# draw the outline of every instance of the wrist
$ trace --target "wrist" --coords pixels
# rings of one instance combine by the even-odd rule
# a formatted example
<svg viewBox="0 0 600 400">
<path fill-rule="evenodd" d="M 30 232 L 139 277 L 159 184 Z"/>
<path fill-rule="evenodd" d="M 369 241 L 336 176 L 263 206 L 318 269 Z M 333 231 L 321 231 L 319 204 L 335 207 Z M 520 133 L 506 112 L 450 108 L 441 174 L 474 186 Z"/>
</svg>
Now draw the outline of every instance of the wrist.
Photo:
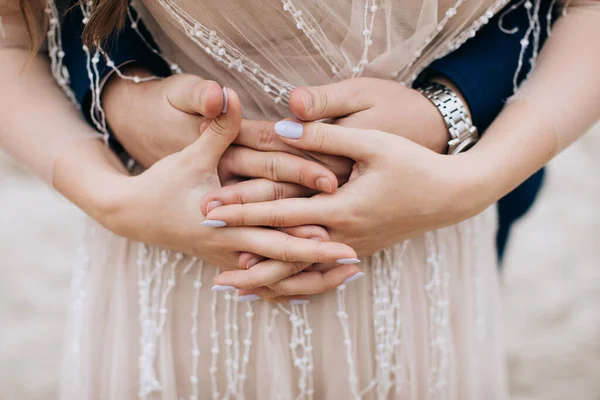
<svg viewBox="0 0 600 400">
<path fill-rule="evenodd" d="M 112 132 L 118 137 L 123 132 L 135 125 L 135 121 L 131 121 L 131 115 L 138 115 L 138 113 L 132 113 L 131 108 L 136 106 L 143 95 L 145 91 L 157 84 L 160 80 L 152 80 L 136 83 L 132 80 L 120 78 L 117 74 L 113 74 L 107 81 L 102 90 L 102 103 L 106 118 L 107 123 Z M 129 76 L 136 76 L 142 79 L 154 76 L 150 71 L 144 68 L 132 64 L 125 66 L 122 70 L 123 74 Z"/>
<path fill-rule="evenodd" d="M 415 89 L 415 91 L 421 99 L 423 109 L 418 115 L 423 116 L 423 122 L 427 124 L 424 128 L 424 132 L 428 132 L 425 138 L 424 136 L 418 143 L 439 154 L 446 154 L 450 137 L 443 117 L 435 105 L 421 93 Z"/>
<path fill-rule="evenodd" d="M 429 82 L 439 83 L 447 87 L 453 91 L 457 96 L 463 104 L 469 117 L 472 121 L 472 116 L 471 111 L 467 102 L 460 89 L 454 82 L 447 78 L 442 76 L 434 76 L 429 79 Z"/>
<path fill-rule="evenodd" d="M 121 197 L 122 192 L 119 188 L 127 187 L 127 179 L 130 179 L 125 169 L 116 156 L 99 140 L 80 140 L 63 152 L 56 162 L 53 173 L 53 184 L 54 188 L 91 217 L 103 225 L 109 227 L 122 204 Z"/>
<path fill-rule="evenodd" d="M 439 79 L 429 80 L 429 82 L 417 91 L 433 104 L 444 123 L 447 141 L 447 145 L 443 154 L 454 155 L 464 152 L 473 146 L 479 140 L 478 130 L 473 124 L 470 111 L 464 98 L 451 82 L 440 77 Z"/>
</svg>

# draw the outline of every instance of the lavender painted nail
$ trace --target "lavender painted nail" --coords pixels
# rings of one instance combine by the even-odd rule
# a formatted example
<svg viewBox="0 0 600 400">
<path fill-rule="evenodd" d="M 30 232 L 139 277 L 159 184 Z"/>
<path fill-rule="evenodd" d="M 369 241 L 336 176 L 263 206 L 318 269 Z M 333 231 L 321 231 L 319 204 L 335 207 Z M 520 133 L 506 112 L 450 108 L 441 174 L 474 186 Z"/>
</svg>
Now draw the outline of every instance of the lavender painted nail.
<svg viewBox="0 0 600 400">
<path fill-rule="evenodd" d="M 343 283 L 344 285 L 352 282 L 363 277 L 366 274 L 363 272 L 358 272 L 345 280 Z"/>
<path fill-rule="evenodd" d="M 226 114 L 228 110 L 228 95 L 227 88 L 225 87 L 223 87 L 223 105 L 222 114 Z"/>
<path fill-rule="evenodd" d="M 279 135 L 286 138 L 293 139 L 298 139 L 302 137 L 303 131 L 303 125 L 297 122 L 284 120 L 276 123 L 274 127 L 275 132 Z"/>
<path fill-rule="evenodd" d="M 225 221 L 217 220 L 206 220 L 200 224 L 206 227 L 210 227 L 215 228 L 224 227 L 227 225 Z"/>
<path fill-rule="evenodd" d="M 356 258 L 341 258 L 343 259 L 338 259 L 336 262 L 339 264 L 356 264 L 360 263 L 360 260 Z"/>
<path fill-rule="evenodd" d="M 306 305 L 310 303 L 310 301 L 305 299 L 293 299 L 288 301 L 290 302 L 288 303 L 295 305 Z"/>
<path fill-rule="evenodd" d="M 231 291 L 236 290 L 236 288 L 232 286 L 218 285 L 214 285 L 211 290 L 217 292 L 227 292 Z"/>
<path fill-rule="evenodd" d="M 261 298 L 257 295 L 253 294 L 247 294 L 249 295 L 240 296 L 237 298 L 237 302 L 252 302 L 260 299 Z"/>
</svg>

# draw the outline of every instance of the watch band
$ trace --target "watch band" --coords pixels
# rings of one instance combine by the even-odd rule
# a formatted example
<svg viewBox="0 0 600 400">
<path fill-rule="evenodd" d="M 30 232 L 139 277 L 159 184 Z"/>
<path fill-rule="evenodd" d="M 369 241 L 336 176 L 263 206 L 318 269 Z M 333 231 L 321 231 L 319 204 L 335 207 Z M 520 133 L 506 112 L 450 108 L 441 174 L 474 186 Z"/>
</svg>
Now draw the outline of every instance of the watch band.
<svg viewBox="0 0 600 400">
<path fill-rule="evenodd" d="M 450 136 L 447 154 L 454 155 L 462 152 L 473 146 L 478 141 L 479 137 L 477 129 L 473 124 L 468 114 L 466 106 L 464 104 L 454 91 L 442 84 L 437 82 L 430 82 L 423 88 L 417 89 L 438 108 L 444 120 Z"/>
</svg>

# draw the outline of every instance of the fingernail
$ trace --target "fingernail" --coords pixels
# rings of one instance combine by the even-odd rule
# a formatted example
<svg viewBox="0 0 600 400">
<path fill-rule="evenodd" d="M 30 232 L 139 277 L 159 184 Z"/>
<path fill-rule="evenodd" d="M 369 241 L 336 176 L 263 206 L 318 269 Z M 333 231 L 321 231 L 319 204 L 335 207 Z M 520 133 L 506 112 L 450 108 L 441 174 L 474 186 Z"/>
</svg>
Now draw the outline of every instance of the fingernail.
<svg viewBox="0 0 600 400">
<path fill-rule="evenodd" d="M 223 105 L 222 114 L 226 114 L 228 110 L 228 95 L 227 88 L 225 87 L 223 87 Z"/>
<path fill-rule="evenodd" d="M 310 303 L 310 301 L 305 299 L 293 299 L 288 301 L 290 302 L 288 303 L 295 305 L 306 305 Z"/>
<path fill-rule="evenodd" d="M 211 290 L 217 292 L 227 292 L 231 291 L 236 290 L 236 288 L 232 286 L 218 285 L 214 285 Z"/>
<path fill-rule="evenodd" d="M 312 240 L 317 241 L 319 242 L 322 242 L 321 238 L 317 237 L 312 237 L 308 239 Z"/>
<path fill-rule="evenodd" d="M 302 136 L 303 130 L 303 125 L 299 123 L 292 121 L 283 120 L 276 123 L 274 127 L 275 132 L 279 135 L 286 138 L 293 139 L 298 139 Z"/>
<path fill-rule="evenodd" d="M 214 209 L 218 207 L 222 206 L 222 202 L 218 200 L 214 200 L 210 202 L 209 203 L 207 207 L 207 213 L 208 213 Z"/>
<path fill-rule="evenodd" d="M 218 228 L 219 227 L 224 227 L 227 225 L 225 221 L 217 220 L 206 220 L 200 224 L 206 227 Z"/>
<path fill-rule="evenodd" d="M 332 189 L 332 185 L 328 179 L 324 177 L 321 177 L 316 180 L 316 185 L 319 190 L 323 192 L 330 193 L 331 193 Z"/>
<path fill-rule="evenodd" d="M 343 284 L 347 284 L 352 282 L 363 277 L 366 274 L 363 272 L 358 272 L 345 280 L 343 283 Z"/>
<path fill-rule="evenodd" d="M 301 89 L 301 97 L 306 111 L 310 111 L 313 107 L 313 101 L 311 93 L 307 90 L 305 89 Z"/>
<path fill-rule="evenodd" d="M 248 262 L 247 261 L 246 268 L 249 269 L 260 262 L 261 261 L 260 258 L 255 258 L 251 258 Z"/>
<path fill-rule="evenodd" d="M 339 264 L 356 264 L 360 263 L 360 260 L 356 258 L 341 258 L 343 259 L 338 259 L 336 262 Z"/>
<path fill-rule="evenodd" d="M 237 298 L 237 302 L 250 302 L 255 301 L 260 299 L 261 298 L 257 295 L 253 294 L 247 294 L 249 295 L 240 296 Z"/>
</svg>

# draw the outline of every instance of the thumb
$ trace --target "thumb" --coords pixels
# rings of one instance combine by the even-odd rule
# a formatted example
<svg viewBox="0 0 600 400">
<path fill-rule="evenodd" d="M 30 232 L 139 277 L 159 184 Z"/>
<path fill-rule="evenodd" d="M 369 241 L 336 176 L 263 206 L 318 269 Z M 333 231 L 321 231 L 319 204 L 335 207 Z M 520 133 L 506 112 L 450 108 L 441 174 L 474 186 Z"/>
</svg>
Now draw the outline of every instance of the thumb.
<svg viewBox="0 0 600 400">
<path fill-rule="evenodd" d="M 292 91 L 290 99 L 290 110 L 298 119 L 306 121 L 315 121 L 320 119 L 341 117 L 367 109 L 372 107 L 372 103 L 369 99 L 369 92 L 371 79 L 365 78 L 357 78 L 342 81 L 327 85 L 310 87 L 299 87 Z"/>
<path fill-rule="evenodd" d="M 197 76 L 188 74 L 180 74 L 164 79 L 165 89 L 165 96 L 170 104 L 175 108 L 186 113 L 196 115 L 201 115 L 207 118 L 216 118 L 224 107 L 222 87 L 216 81 L 205 80 Z"/>
<path fill-rule="evenodd" d="M 184 151 L 197 162 L 201 160 L 201 165 L 216 168 L 223 154 L 236 138 L 240 131 L 242 115 L 241 104 L 238 96 L 232 89 L 226 88 L 222 88 L 222 95 L 224 103 L 222 113 L 211 121 L 210 124 L 197 140 L 185 149 Z"/>
</svg>

